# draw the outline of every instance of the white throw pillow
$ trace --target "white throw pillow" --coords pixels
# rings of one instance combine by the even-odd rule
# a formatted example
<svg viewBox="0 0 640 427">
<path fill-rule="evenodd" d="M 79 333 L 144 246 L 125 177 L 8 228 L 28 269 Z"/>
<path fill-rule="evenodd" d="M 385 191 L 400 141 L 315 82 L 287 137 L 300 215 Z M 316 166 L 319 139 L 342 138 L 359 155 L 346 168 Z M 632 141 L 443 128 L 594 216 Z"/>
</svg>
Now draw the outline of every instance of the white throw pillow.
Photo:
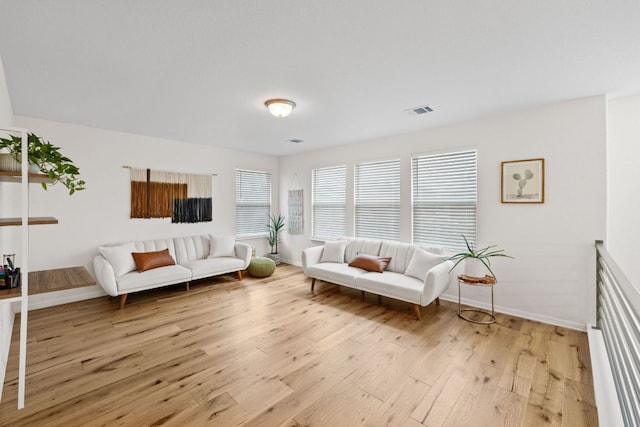
<svg viewBox="0 0 640 427">
<path fill-rule="evenodd" d="M 345 250 L 348 242 L 346 241 L 333 241 L 329 242 L 325 242 L 320 262 L 327 262 L 344 263 Z"/>
<path fill-rule="evenodd" d="M 424 250 L 433 254 L 439 255 L 443 255 L 444 253 L 444 248 L 441 246 L 422 244 L 418 246 Z"/>
<path fill-rule="evenodd" d="M 419 248 L 416 249 L 409 263 L 405 272 L 405 275 L 413 277 L 419 280 L 424 281 L 429 270 L 447 259 L 447 256 L 436 255 Z"/>
<path fill-rule="evenodd" d="M 129 242 L 114 246 L 104 246 L 98 248 L 99 252 L 106 258 L 113 268 L 115 276 L 118 277 L 137 269 L 132 253 L 134 252 L 138 252 L 133 242 Z"/>
<path fill-rule="evenodd" d="M 235 237 L 231 236 L 224 236 L 210 235 L 210 253 L 208 258 L 227 257 L 235 257 Z"/>
</svg>

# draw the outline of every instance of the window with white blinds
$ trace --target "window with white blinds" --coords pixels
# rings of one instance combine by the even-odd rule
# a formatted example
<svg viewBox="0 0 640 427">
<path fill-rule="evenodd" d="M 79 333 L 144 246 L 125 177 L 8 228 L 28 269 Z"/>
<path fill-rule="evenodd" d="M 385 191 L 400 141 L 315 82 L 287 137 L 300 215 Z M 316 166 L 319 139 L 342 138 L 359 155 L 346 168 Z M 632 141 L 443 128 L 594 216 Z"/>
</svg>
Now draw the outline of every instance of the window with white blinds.
<svg viewBox="0 0 640 427">
<path fill-rule="evenodd" d="M 471 244 L 475 245 L 476 239 L 477 164 L 476 150 L 465 151 L 415 157 L 412 160 L 412 210 L 413 242 L 435 244 L 440 245 L 449 250 L 457 251 L 466 249 L 462 234 L 466 237 Z"/>
<path fill-rule="evenodd" d="M 400 240 L 400 160 L 384 161 L 358 164 L 355 166 L 354 177 L 355 233 L 355 237 L 395 240 Z"/>
<path fill-rule="evenodd" d="M 272 183 L 271 174 L 267 172 L 236 169 L 236 237 L 243 238 L 262 237 L 268 235 L 268 229 L 269 217 L 271 210 L 271 195 Z"/>
<path fill-rule="evenodd" d="M 346 235 L 346 165 L 333 167 L 314 169 L 312 173 L 312 238 L 318 240 L 331 240 Z"/>
</svg>

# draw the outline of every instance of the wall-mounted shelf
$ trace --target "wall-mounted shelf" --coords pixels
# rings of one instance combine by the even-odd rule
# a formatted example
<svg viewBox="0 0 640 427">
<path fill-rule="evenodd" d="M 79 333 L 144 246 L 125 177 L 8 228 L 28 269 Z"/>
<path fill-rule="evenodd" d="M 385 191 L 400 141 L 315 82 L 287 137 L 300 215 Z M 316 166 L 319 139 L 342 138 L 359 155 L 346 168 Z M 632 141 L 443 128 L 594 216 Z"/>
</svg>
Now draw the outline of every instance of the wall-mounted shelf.
<svg viewBox="0 0 640 427">
<path fill-rule="evenodd" d="M 58 224 L 58 219 L 54 217 L 29 217 L 28 225 L 39 225 L 54 224 Z M 0 218 L 0 226 L 18 226 L 22 225 L 22 218 L 17 217 L 13 218 Z"/>
<path fill-rule="evenodd" d="M 0 171 L 0 182 L 12 182 L 19 183 L 22 181 L 20 173 L 14 172 Z M 28 175 L 30 183 L 40 183 L 44 182 L 49 184 L 54 183 L 52 179 L 48 177 L 48 175 L 39 173 L 35 174 L 30 172 Z"/>
<path fill-rule="evenodd" d="M 29 272 L 29 282 L 28 295 L 32 295 L 91 286 L 95 285 L 96 281 L 86 269 L 85 267 L 79 266 L 73 267 Z M 10 289 L 0 289 L 0 300 L 20 297 L 21 293 L 21 288 L 14 288 Z"/>
</svg>

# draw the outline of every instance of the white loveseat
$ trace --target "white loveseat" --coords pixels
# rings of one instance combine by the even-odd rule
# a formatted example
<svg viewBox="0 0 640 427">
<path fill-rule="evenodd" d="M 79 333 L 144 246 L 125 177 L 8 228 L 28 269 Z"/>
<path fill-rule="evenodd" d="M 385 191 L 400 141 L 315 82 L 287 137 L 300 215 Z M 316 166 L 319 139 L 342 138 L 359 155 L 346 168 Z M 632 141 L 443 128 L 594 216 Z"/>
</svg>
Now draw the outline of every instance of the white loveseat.
<svg viewBox="0 0 640 427">
<path fill-rule="evenodd" d="M 248 268 L 251 258 L 251 248 L 248 244 L 234 242 L 232 237 L 201 235 L 194 236 L 127 242 L 99 247 L 100 254 L 95 257 L 93 262 L 95 275 L 98 282 L 110 296 L 120 296 L 120 308 L 123 308 L 129 293 L 151 289 L 179 283 L 186 283 L 188 288 L 190 281 L 203 278 L 237 271 L 238 279 L 242 280 L 242 270 Z M 170 265 L 139 272 L 131 252 L 152 252 L 159 251 L 167 249 L 176 265 Z"/>
<path fill-rule="evenodd" d="M 312 279 L 311 289 L 314 289 L 316 279 L 360 290 L 364 293 L 367 292 L 412 303 L 417 319 L 421 320 L 420 307 L 428 305 L 435 300 L 439 305 L 439 297 L 453 282 L 453 276 L 448 273 L 454 264 L 443 255 L 441 248 L 429 248 L 411 244 L 389 241 L 355 238 L 348 238 L 326 243 L 322 246 L 311 247 L 302 252 L 302 261 L 304 273 Z M 360 254 L 364 254 L 392 258 L 382 273 L 369 271 L 347 265 Z"/>
</svg>

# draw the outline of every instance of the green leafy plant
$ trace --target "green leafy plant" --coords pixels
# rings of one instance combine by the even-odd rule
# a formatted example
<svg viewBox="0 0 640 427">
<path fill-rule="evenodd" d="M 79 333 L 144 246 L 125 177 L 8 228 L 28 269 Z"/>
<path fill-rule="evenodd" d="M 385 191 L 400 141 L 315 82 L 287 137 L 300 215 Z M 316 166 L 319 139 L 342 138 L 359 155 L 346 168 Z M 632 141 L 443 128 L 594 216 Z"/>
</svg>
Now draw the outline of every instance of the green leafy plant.
<svg viewBox="0 0 640 427">
<path fill-rule="evenodd" d="M 28 133 L 28 159 L 29 163 L 38 166 L 41 172 L 53 180 L 53 184 L 60 182 L 69 190 L 69 194 L 72 195 L 77 191 L 85 190 L 85 181 L 79 178 L 79 168 L 73 164 L 72 160 L 61 153 L 60 148 L 44 140 L 40 137 L 32 133 Z M 8 138 L 0 138 L 0 149 L 6 148 L 14 159 L 19 162 L 21 161 L 21 155 L 22 141 L 21 136 L 11 136 Z M 42 182 L 42 187 L 47 191 L 47 183 Z"/>
<path fill-rule="evenodd" d="M 271 254 L 278 254 L 278 250 L 279 234 L 285 227 L 285 216 L 280 214 L 276 217 L 270 214 L 270 220 L 268 226 L 269 229 L 268 242 L 271 247 Z"/>
<path fill-rule="evenodd" d="M 450 257 L 449 260 L 455 261 L 454 266 L 450 269 L 449 274 L 453 271 L 457 265 L 467 258 L 474 258 L 479 260 L 488 270 L 495 279 L 495 275 L 490 266 L 490 258 L 495 257 L 505 257 L 515 259 L 512 256 L 504 254 L 502 249 L 495 249 L 497 245 L 488 246 L 481 249 L 474 249 L 472 245 L 468 241 L 464 235 L 463 236 L 467 250 L 456 254 Z"/>
</svg>

